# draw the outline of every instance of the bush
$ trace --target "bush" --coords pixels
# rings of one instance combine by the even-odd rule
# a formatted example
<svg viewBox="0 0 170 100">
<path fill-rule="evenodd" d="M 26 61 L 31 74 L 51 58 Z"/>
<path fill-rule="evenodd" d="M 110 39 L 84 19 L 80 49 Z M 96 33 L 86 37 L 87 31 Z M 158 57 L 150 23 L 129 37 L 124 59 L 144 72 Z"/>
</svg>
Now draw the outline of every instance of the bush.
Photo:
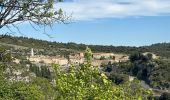
<svg viewBox="0 0 170 100">
<path fill-rule="evenodd" d="M 164 93 L 160 96 L 159 100 L 170 100 L 170 93 L 164 92 L 166 93 Z"/>
</svg>

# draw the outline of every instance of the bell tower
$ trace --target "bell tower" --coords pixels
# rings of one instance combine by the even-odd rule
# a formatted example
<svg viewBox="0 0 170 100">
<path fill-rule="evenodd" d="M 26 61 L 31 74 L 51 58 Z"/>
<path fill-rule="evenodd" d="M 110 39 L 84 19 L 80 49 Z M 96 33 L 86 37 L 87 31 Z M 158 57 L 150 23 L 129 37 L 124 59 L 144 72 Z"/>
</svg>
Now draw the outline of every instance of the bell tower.
<svg viewBox="0 0 170 100">
<path fill-rule="evenodd" d="M 31 54 L 30 52 L 31 56 L 34 56 L 34 51 L 32 47 L 31 49 Z"/>
</svg>

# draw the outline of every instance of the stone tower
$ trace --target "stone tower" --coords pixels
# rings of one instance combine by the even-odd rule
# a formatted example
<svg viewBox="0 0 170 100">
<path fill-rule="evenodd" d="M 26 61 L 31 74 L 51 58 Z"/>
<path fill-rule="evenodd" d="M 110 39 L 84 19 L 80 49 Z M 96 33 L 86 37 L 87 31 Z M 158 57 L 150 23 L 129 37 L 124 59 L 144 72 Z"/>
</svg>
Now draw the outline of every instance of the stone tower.
<svg viewBox="0 0 170 100">
<path fill-rule="evenodd" d="M 34 56 L 34 51 L 32 47 L 31 50 L 31 56 Z"/>
</svg>

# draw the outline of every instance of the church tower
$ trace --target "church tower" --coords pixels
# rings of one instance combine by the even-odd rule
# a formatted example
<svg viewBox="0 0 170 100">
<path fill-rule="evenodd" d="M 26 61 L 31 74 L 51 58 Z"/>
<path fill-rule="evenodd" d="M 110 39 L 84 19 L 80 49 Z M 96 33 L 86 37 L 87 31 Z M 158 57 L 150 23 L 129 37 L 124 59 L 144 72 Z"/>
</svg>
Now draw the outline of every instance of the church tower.
<svg viewBox="0 0 170 100">
<path fill-rule="evenodd" d="M 34 56 L 34 51 L 32 47 L 31 50 L 31 56 Z"/>
</svg>

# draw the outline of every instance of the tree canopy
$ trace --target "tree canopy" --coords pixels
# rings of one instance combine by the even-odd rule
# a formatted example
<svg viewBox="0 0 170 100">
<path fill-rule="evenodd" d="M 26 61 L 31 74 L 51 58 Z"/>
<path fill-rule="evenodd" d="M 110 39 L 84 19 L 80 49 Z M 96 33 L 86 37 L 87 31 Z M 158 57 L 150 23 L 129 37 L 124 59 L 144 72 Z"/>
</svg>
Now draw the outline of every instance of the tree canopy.
<svg viewBox="0 0 170 100">
<path fill-rule="evenodd" d="M 0 0 L 0 29 L 4 27 L 10 28 L 9 27 L 9 25 L 13 25 L 16 29 L 17 28 L 16 24 L 13 23 L 20 22 L 29 22 L 32 26 L 33 24 L 40 25 L 52 25 L 53 22 L 63 22 L 68 19 L 68 17 L 64 15 L 63 11 L 61 9 L 55 10 L 54 11 L 54 6 L 56 2 L 61 2 L 64 0 Z"/>
</svg>

